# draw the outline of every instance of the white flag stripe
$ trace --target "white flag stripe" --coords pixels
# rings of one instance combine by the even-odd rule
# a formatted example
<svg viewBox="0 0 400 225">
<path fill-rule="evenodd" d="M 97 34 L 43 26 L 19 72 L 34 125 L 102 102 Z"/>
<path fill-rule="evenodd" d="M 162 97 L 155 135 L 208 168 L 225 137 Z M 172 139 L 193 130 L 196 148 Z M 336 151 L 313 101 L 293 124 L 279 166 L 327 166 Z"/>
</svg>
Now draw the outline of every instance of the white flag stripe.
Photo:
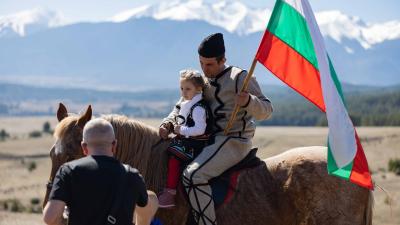
<svg viewBox="0 0 400 225">
<path fill-rule="evenodd" d="M 357 146 L 355 135 L 355 130 L 342 100 L 331 76 L 326 50 L 323 39 L 310 5 L 307 0 L 296 0 L 296 6 L 301 2 L 302 8 L 310 33 L 316 53 L 320 75 L 321 82 L 329 129 L 329 142 L 332 152 L 334 158 L 338 167 L 342 168 L 352 162 L 356 154 Z"/>
<path fill-rule="evenodd" d="M 305 16 L 303 8 L 301 1 L 297 0 L 285 0 L 283 1 L 290 5 L 297 11 L 305 18 Z"/>
</svg>

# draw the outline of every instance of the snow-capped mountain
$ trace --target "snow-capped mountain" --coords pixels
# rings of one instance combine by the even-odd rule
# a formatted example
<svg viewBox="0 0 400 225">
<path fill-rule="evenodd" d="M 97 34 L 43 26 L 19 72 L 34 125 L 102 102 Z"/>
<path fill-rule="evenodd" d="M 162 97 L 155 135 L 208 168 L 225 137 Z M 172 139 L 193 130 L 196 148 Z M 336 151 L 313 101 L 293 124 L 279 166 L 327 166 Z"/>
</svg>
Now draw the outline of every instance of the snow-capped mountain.
<svg viewBox="0 0 400 225">
<path fill-rule="evenodd" d="M 49 28 L 59 26 L 64 24 L 62 15 L 53 11 L 41 9 L 42 8 L 34 8 L 36 9 L 22 11 L 15 14 L 10 15 L 0 16 L 0 37 L 6 37 L 25 36 L 32 33 Z"/>
<path fill-rule="evenodd" d="M 203 21 L 212 25 L 220 27 L 228 32 L 235 33 L 242 36 L 264 31 L 270 17 L 272 10 L 267 8 L 259 9 L 249 7 L 242 3 L 237 1 L 231 0 L 220 1 L 216 3 L 212 3 L 201 0 L 173 0 L 151 5 L 145 5 L 124 11 L 117 14 L 107 21 L 118 22 L 123 22 L 140 18 L 152 18 L 158 20 L 166 20 L 183 21 L 196 20 Z M 344 39 L 356 40 L 364 49 L 368 49 L 377 44 L 389 40 L 400 39 L 400 21 L 390 21 L 382 23 L 370 23 L 362 21 L 360 18 L 348 15 L 336 10 L 332 11 L 316 12 L 316 17 L 323 35 L 331 38 L 340 43 Z M 23 11 L 12 15 L 0 16 L 0 37 L 6 37 L 23 36 L 37 31 L 59 26 L 66 24 L 65 19 L 61 14 L 50 10 L 46 10 L 39 8 Z M 345 46 L 347 53 L 353 53 L 355 50 L 348 46 Z"/>
<path fill-rule="evenodd" d="M 131 19 L 149 17 L 158 20 L 165 20 L 165 19 L 178 21 L 197 20 L 204 21 L 212 25 L 218 26 L 230 32 L 244 35 L 260 31 L 266 27 L 267 21 L 271 13 L 271 9 L 258 9 L 250 8 L 240 2 L 234 1 L 222 1 L 215 3 L 207 3 L 201 0 L 190 0 L 186 1 L 171 1 L 153 5 L 147 5 L 122 12 L 114 16 L 110 21 L 121 22 Z"/>
<path fill-rule="evenodd" d="M 0 81 L 34 83 L 83 85 L 97 88 L 105 85 L 121 88 L 145 88 L 176 87 L 176 72 L 187 67 L 200 69 L 198 63 L 197 46 L 204 37 L 215 32 L 223 32 L 226 44 L 228 64 L 248 68 L 253 58 L 271 13 L 271 9 L 252 9 L 239 2 L 231 1 L 221 1 L 217 3 L 210 3 L 199 0 L 188 1 L 173 1 L 139 7 L 119 13 L 110 20 L 87 23 L 83 22 L 66 25 L 58 13 L 37 9 L 23 12 L 10 16 L 0 16 Z M 359 18 L 346 15 L 338 11 L 318 12 L 317 19 L 324 35 L 327 48 L 340 80 L 348 83 L 385 86 L 400 83 L 400 24 L 399 20 L 382 23 L 372 23 L 364 22 Z M 280 83 L 260 65 L 256 69 L 256 74 L 268 74 L 268 76 L 262 75 L 261 83 Z"/>
<path fill-rule="evenodd" d="M 201 0 L 190 0 L 186 1 L 177 1 L 165 2 L 153 5 L 147 5 L 122 12 L 114 16 L 110 21 L 119 22 L 140 18 L 147 17 L 158 20 L 162 20 L 166 19 L 179 21 L 196 20 L 204 21 L 212 25 L 218 26 L 229 32 L 244 35 L 264 31 L 271 14 L 271 9 L 259 9 L 251 8 L 240 2 L 234 1 L 223 1 L 216 3 L 208 3 Z M 360 18 L 344 14 L 339 11 L 316 12 L 316 17 L 323 34 L 330 37 L 340 43 L 343 38 L 353 39 L 358 41 L 364 49 L 370 48 L 374 45 L 389 40 L 400 39 L 400 21 L 393 21 L 382 23 L 369 23 L 363 22 Z M 347 51 L 350 53 L 354 50 L 347 46 Z"/>
<path fill-rule="evenodd" d="M 342 39 L 344 38 L 356 40 L 361 44 L 364 49 L 369 49 L 374 45 L 386 41 L 391 40 L 400 39 L 400 21 L 391 21 L 383 23 L 367 23 L 363 22 L 360 18 L 352 16 L 345 15 L 339 11 L 328 11 L 324 12 L 316 13 L 317 20 L 319 24 L 321 31 L 325 36 L 329 36 L 341 44 Z"/>
</svg>

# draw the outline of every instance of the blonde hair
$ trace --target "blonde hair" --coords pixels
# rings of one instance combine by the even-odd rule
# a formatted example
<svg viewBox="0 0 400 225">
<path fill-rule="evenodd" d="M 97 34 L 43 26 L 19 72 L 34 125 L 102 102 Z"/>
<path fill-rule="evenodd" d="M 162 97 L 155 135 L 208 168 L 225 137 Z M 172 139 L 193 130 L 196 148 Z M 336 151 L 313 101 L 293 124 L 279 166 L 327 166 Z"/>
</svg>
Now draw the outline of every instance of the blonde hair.
<svg viewBox="0 0 400 225">
<path fill-rule="evenodd" d="M 181 70 L 180 73 L 180 79 L 185 81 L 189 81 L 196 87 L 201 87 L 201 88 L 203 91 L 207 84 L 204 78 L 199 71 L 190 69 L 186 69 L 188 70 Z"/>
</svg>

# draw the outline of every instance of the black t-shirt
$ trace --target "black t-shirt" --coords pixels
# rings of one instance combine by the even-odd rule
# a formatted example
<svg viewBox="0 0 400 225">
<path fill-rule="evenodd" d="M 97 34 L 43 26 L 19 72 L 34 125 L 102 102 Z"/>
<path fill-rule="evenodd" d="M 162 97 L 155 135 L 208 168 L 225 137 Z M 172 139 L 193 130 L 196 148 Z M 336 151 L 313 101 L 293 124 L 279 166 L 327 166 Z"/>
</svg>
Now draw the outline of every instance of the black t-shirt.
<svg viewBox="0 0 400 225">
<path fill-rule="evenodd" d="M 120 162 L 113 157 L 103 156 L 88 156 L 83 158 L 66 163 L 60 167 L 55 177 L 49 199 L 52 200 L 60 200 L 65 202 L 69 209 L 69 225 L 104 225 L 110 212 L 115 194 L 118 188 L 118 184 L 121 172 L 126 173 L 121 166 Z M 124 174 L 126 181 L 125 181 L 123 206 L 117 217 L 118 221 L 118 225 L 132 224 L 133 213 L 136 204 L 141 207 L 147 206 L 148 197 L 145 185 L 142 177 L 136 169 L 132 169 L 126 174 Z"/>
</svg>

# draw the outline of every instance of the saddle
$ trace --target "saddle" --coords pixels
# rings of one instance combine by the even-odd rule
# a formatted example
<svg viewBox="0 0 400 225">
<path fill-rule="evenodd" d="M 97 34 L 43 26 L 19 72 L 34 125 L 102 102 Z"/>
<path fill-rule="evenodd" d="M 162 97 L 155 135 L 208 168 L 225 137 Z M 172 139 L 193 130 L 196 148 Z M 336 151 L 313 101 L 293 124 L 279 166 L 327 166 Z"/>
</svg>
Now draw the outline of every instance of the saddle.
<svg viewBox="0 0 400 225">
<path fill-rule="evenodd" d="M 258 148 L 253 148 L 248 154 L 245 158 L 238 163 L 227 170 L 219 176 L 214 178 L 209 181 L 212 191 L 213 198 L 216 208 L 228 202 L 232 198 L 234 194 L 237 190 L 236 188 L 237 184 L 237 179 L 239 175 L 243 170 L 255 167 L 261 164 L 261 161 L 256 155 Z"/>
<path fill-rule="evenodd" d="M 214 203 L 214 207 L 217 208 L 229 202 L 232 197 L 237 190 L 237 180 L 239 175 L 243 170 L 255 167 L 261 164 L 261 161 L 256 155 L 258 148 L 253 148 L 248 154 L 245 158 L 238 163 L 227 170 L 219 176 L 214 178 L 209 181 L 210 186 L 211 186 Z M 195 225 L 197 224 L 193 216 L 190 212 L 185 224 L 188 225 Z"/>
<path fill-rule="evenodd" d="M 243 170 L 255 167 L 261 164 L 261 161 L 256 155 L 258 148 L 252 148 L 248 154 L 245 158 L 235 165 L 228 169 L 219 176 L 209 180 L 209 185 L 211 186 L 213 199 L 214 200 L 214 204 L 216 208 L 228 202 L 234 195 L 237 190 L 237 181 L 238 177 Z M 182 194 L 186 192 L 182 190 Z M 179 187 L 182 188 L 182 186 Z"/>
</svg>

